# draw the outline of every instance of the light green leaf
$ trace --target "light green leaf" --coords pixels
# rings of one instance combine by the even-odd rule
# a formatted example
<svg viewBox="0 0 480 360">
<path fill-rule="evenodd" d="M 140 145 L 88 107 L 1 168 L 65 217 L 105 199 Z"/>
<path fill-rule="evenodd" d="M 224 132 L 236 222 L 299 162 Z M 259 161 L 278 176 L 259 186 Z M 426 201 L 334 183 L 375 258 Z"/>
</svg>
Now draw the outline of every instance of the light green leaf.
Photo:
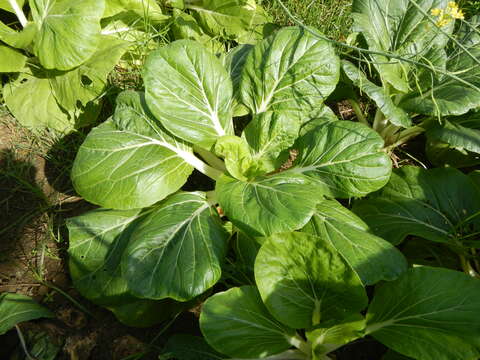
<svg viewBox="0 0 480 360">
<path fill-rule="evenodd" d="M 16 31 L 6 25 L 0 21 L 0 40 L 13 47 L 21 49 L 26 49 L 32 42 L 37 30 L 34 23 L 29 22 L 22 31 Z"/>
<path fill-rule="evenodd" d="M 185 140 L 206 148 L 210 148 L 220 136 L 233 134 L 232 113 L 232 84 L 228 74 L 217 58 L 198 43 L 188 40 L 181 40 L 172 43 L 150 54 L 146 62 L 143 75 L 145 84 L 147 104 L 151 111 L 167 130 Z"/>
<path fill-rule="evenodd" d="M 294 114 L 280 111 L 274 112 L 269 111 L 254 116 L 244 130 L 242 136 L 248 143 L 251 149 L 251 153 L 253 160 L 261 170 L 265 173 L 271 172 L 280 167 L 278 159 L 281 152 L 290 148 L 298 137 L 300 130 L 300 122 L 296 119 Z"/>
<path fill-rule="evenodd" d="M 445 168 L 426 170 L 411 166 L 405 166 L 395 170 L 389 183 L 381 190 L 373 194 L 366 199 L 356 202 L 353 209 L 370 227 L 375 234 L 387 240 L 393 244 L 398 244 L 404 240 L 407 235 L 413 235 L 433 241 L 448 243 L 452 244 L 461 238 L 464 230 L 470 232 L 467 227 L 474 224 L 466 223 L 462 225 L 463 221 L 480 210 L 480 194 L 470 179 L 459 171 L 452 168 Z"/>
<path fill-rule="evenodd" d="M 122 12 L 132 12 L 136 15 L 141 18 L 147 19 L 152 22 L 156 23 L 160 23 L 165 21 L 169 19 L 169 16 L 163 14 L 161 8 L 155 0 L 105 0 L 105 9 L 104 13 L 102 17 L 108 17 L 113 16 Z"/>
<path fill-rule="evenodd" d="M 275 175 L 258 177 L 247 182 L 239 181 L 223 174 L 216 183 L 216 191 L 219 203 L 225 213 L 233 224 L 250 236 L 267 236 L 275 233 L 295 230 L 304 226 L 308 221 L 314 212 L 316 204 L 322 199 L 315 187 L 304 175 L 280 173 Z"/>
<path fill-rule="evenodd" d="M 261 358 L 279 353 L 292 347 L 288 341 L 294 334 L 294 330 L 283 325 L 275 320 L 264 305 L 257 290 L 254 286 L 245 286 L 237 288 L 233 288 L 225 292 L 215 294 L 204 303 L 200 319 L 200 328 L 206 340 L 214 349 L 231 357 L 248 358 Z"/>
<path fill-rule="evenodd" d="M 105 4 L 104 0 L 84 0 L 80 1 L 58 0 L 29 0 L 33 18 L 38 30 L 36 35 L 33 49 L 43 67 L 49 69 L 68 70 L 81 64 L 93 55 L 96 50 L 100 40 L 100 20 L 103 14 Z"/>
<path fill-rule="evenodd" d="M 387 183 L 391 173 L 391 162 L 388 154 L 382 151 L 384 143 L 383 139 L 373 130 L 362 124 L 346 121 L 335 121 L 331 122 L 325 122 L 314 128 L 298 139 L 293 148 L 299 151 L 292 168 L 285 172 L 289 174 L 303 174 L 321 187 L 324 194 L 334 197 L 346 198 L 354 196 L 363 196 L 382 187 Z"/>
<path fill-rule="evenodd" d="M 180 301 L 187 301 L 201 294 L 210 288 L 221 278 L 221 264 L 226 253 L 229 234 L 224 229 L 218 216 L 206 200 L 205 193 L 196 193 L 178 193 L 168 198 L 157 207 L 136 227 L 124 256 L 122 264 L 123 273 L 127 280 L 130 289 L 137 296 L 143 298 L 159 299 L 170 298 Z"/>
<path fill-rule="evenodd" d="M 101 36 L 101 41 L 95 53 L 85 62 L 81 65 L 67 72 L 54 72 L 49 80 L 57 100 L 62 107 L 66 109 L 74 109 L 80 103 L 85 106 L 89 102 L 99 97 L 104 90 L 107 83 L 107 77 L 126 50 L 128 43 L 115 37 Z"/>
<path fill-rule="evenodd" d="M 78 151 L 73 167 L 71 176 L 73 184 L 78 193 L 90 202 L 109 208 L 126 209 L 145 207 L 153 204 L 175 192 L 185 183 L 194 168 L 187 161 L 198 159 L 194 157 L 191 150 L 188 146 L 164 132 L 151 116 L 145 106 L 142 93 L 129 92 L 124 96 L 117 98 L 117 108 L 113 119 L 106 122 L 91 131 Z"/>
<path fill-rule="evenodd" d="M 1 9 L 14 13 L 14 11 L 11 6 L 9 0 L 0 0 L 0 9 Z M 13 0 L 18 4 L 19 8 L 22 8 L 24 4 L 25 0 Z"/>
<path fill-rule="evenodd" d="M 367 333 L 395 351 L 415 359 L 428 360 L 443 360 L 476 359 L 480 356 L 480 344 L 479 340 L 480 332 L 480 290 L 478 280 L 459 272 L 440 268 L 419 267 L 411 269 L 399 279 L 393 282 L 383 284 L 376 288 L 375 295 L 367 313 Z"/>
<path fill-rule="evenodd" d="M 32 75 L 29 71 L 19 75 L 17 79 L 6 84 L 3 90 L 3 96 L 6 104 L 9 110 L 18 121 L 24 126 L 33 130 L 42 130 L 46 128 L 63 132 L 67 132 L 73 129 L 74 125 L 74 121 L 71 117 L 65 110 L 61 109 L 55 98 L 50 85 L 49 79 L 43 74 L 38 74 Z"/>
<path fill-rule="evenodd" d="M 309 332 L 306 332 L 306 337 L 312 345 L 312 356 L 313 360 L 320 360 L 325 359 L 325 355 L 363 336 L 363 331 L 366 325 L 366 321 L 364 317 L 358 313 L 338 323 L 334 322 L 330 327 L 325 324 L 321 327 Z"/>
<path fill-rule="evenodd" d="M 438 0 L 416 1 L 417 6 L 423 10 L 418 10 L 411 0 L 354 0 L 352 6 L 352 16 L 354 20 L 354 30 L 362 33 L 368 44 L 368 48 L 373 51 L 393 53 L 398 56 L 405 56 L 412 60 L 421 61 L 432 47 L 444 47 L 449 39 L 440 32 L 442 31 L 451 34 L 454 27 L 454 21 L 440 29 L 429 20 L 431 9 L 436 8 L 445 9 L 449 0 Z M 384 83 L 388 83 L 401 92 L 409 92 L 409 87 L 407 76 L 409 69 L 409 65 L 382 55 L 372 55 L 373 64 L 377 69 Z"/>
<path fill-rule="evenodd" d="M 260 294 L 267 308 L 276 319 L 293 328 L 300 329 L 308 329 L 325 321 L 333 319 L 342 319 L 351 314 L 362 310 L 368 305 L 368 299 L 360 279 L 357 275 L 333 247 L 321 238 L 303 233 L 282 233 L 270 236 L 262 246 L 257 256 L 255 267 L 255 277 Z"/>
<path fill-rule="evenodd" d="M 302 28 L 291 27 L 280 30 L 256 45 L 252 52 L 248 54 L 242 75 L 240 85 L 242 103 L 247 106 L 254 115 L 269 110 L 285 110 L 302 113 L 308 113 L 320 107 L 328 96 L 334 89 L 339 79 L 339 72 L 340 63 L 330 43 L 316 38 Z"/>
<path fill-rule="evenodd" d="M 11 48 L 0 43 L 0 59 L 2 59 L 0 65 L 0 73 L 13 72 L 19 72 L 23 70 L 27 61 L 27 57 L 15 50 Z"/>
<path fill-rule="evenodd" d="M 198 42 L 208 49 L 214 54 L 220 53 L 224 51 L 224 44 L 215 38 L 205 34 L 193 16 L 177 9 L 174 9 L 173 13 L 174 19 L 171 26 L 171 30 L 175 39 L 178 40 L 183 39 L 194 40 Z"/>
<path fill-rule="evenodd" d="M 18 294 L 8 293 L 2 293 L 0 296 L 0 335 L 2 335 L 19 323 L 45 317 L 48 318 L 53 318 L 54 314 L 47 309 L 40 305 L 32 299 L 30 297 Z"/>
<path fill-rule="evenodd" d="M 234 116 L 242 116 L 248 114 L 248 109 L 241 103 L 240 84 L 241 76 L 248 54 L 255 48 L 251 45 L 245 44 L 243 45 L 239 45 L 234 48 L 224 55 L 221 59 L 223 64 L 225 68 L 229 71 L 233 86 L 233 92 L 235 107 Z M 243 114 L 241 115 L 236 114 L 240 111 Z"/>
<path fill-rule="evenodd" d="M 240 43 L 250 43 L 261 37 L 262 31 L 262 27 L 268 20 L 268 16 L 264 10 L 253 0 L 187 0 L 186 5 L 187 9 L 193 10 L 193 15 L 206 33 L 213 37 L 221 37 L 226 39 L 235 40 Z"/>
<path fill-rule="evenodd" d="M 378 86 L 371 82 L 362 71 L 346 60 L 342 60 L 342 69 L 347 76 L 353 83 L 356 86 L 371 99 L 375 102 L 378 107 L 390 122 L 395 125 L 406 128 L 412 125 L 412 121 L 406 112 L 400 108 L 396 106 L 383 87 Z"/>
<path fill-rule="evenodd" d="M 241 181 L 247 181 L 250 177 L 255 176 L 257 171 L 256 164 L 250 153 L 250 149 L 246 141 L 242 138 L 232 135 L 227 135 L 219 138 L 215 145 L 215 153 L 225 159 L 225 165 L 230 175 Z"/>
<path fill-rule="evenodd" d="M 402 253 L 386 241 L 370 233 L 368 226 L 359 218 L 335 200 L 325 200 L 318 204 L 315 213 L 310 221 L 302 231 L 319 237 L 333 246 L 354 271 L 358 274 L 364 285 L 372 285 L 381 280 L 391 281 L 399 277 L 407 268 L 407 263 Z"/>
</svg>

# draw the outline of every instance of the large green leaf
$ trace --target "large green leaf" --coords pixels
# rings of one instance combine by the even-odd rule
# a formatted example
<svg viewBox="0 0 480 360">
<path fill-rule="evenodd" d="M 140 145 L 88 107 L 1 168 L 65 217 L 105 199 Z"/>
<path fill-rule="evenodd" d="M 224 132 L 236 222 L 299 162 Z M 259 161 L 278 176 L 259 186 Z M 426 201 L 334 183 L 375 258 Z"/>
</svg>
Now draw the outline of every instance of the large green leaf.
<svg viewBox="0 0 480 360">
<path fill-rule="evenodd" d="M 355 86 L 359 87 L 360 91 L 372 99 L 388 120 L 393 124 L 405 128 L 412 125 L 411 119 L 405 111 L 396 106 L 383 87 L 378 86 L 371 82 L 362 71 L 346 60 L 342 60 L 342 68 L 347 77 L 352 81 Z"/>
<path fill-rule="evenodd" d="M 69 269 L 75 287 L 82 295 L 98 305 L 104 306 L 111 310 L 121 322 L 130 326 L 142 327 L 151 326 L 162 321 L 181 310 L 182 306 L 172 300 L 156 301 L 135 298 L 129 291 L 127 283 L 121 272 L 121 258 L 137 223 L 152 210 L 143 211 L 138 209 L 125 211 L 118 210 L 98 209 L 68 220 L 67 225 L 69 232 Z"/>
<path fill-rule="evenodd" d="M 253 42 L 257 39 L 261 39 L 263 25 L 268 21 L 268 16 L 261 6 L 257 5 L 255 0 L 186 0 L 186 7 L 193 11 L 193 15 L 197 20 L 206 33 L 213 37 L 222 37 L 226 39 L 238 41 L 240 43 L 246 43 Z"/>
<path fill-rule="evenodd" d="M 170 197 L 163 202 L 136 227 L 124 256 L 122 264 L 123 273 L 127 280 L 129 287 L 134 294 L 142 298 L 161 299 L 170 298 L 180 301 L 187 301 L 201 294 L 210 288 L 221 278 L 221 264 L 226 253 L 229 235 L 224 229 L 218 216 L 206 200 L 205 193 L 196 193 L 179 193 Z"/>
<path fill-rule="evenodd" d="M 33 49 L 43 67 L 49 69 L 68 70 L 81 64 L 93 55 L 100 40 L 100 20 L 104 12 L 105 0 L 84 0 L 80 1 L 58 0 L 29 0 L 33 18 L 38 30 L 36 35 Z"/>
<path fill-rule="evenodd" d="M 366 39 L 369 49 L 374 51 L 392 53 L 398 56 L 404 56 L 411 60 L 421 61 L 432 47 L 444 47 L 449 39 L 441 31 L 451 34 L 454 26 L 453 22 L 440 29 L 429 20 L 431 8 L 446 8 L 448 0 L 429 0 L 415 1 L 416 7 L 412 0 L 353 0 L 352 8 L 355 30 L 361 32 Z M 409 65 L 382 55 L 372 55 L 373 63 L 384 82 L 389 83 L 399 91 L 408 92 L 409 86 L 407 77 Z M 422 8 L 421 12 L 417 7 Z"/>
<path fill-rule="evenodd" d="M 254 49 L 247 56 L 240 83 L 241 96 L 243 104 L 247 106 L 252 113 L 256 114 L 270 110 L 288 110 L 303 113 L 307 113 L 317 110 L 328 96 L 334 89 L 338 81 L 340 62 L 333 49 L 332 45 L 326 41 L 318 39 L 304 29 L 293 27 L 280 30 L 256 45 Z"/>
<path fill-rule="evenodd" d="M 13 47 L 22 49 L 26 49 L 32 42 L 37 31 L 37 29 L 34 23 L 29 22 L 22 31 L 16 31 L 6 25 L 0 21 L 0 40 Z"/>
<path fill-rule="evenodd" d="M 316 211 L 309 223 L 301 231 L 320 237 L 334 247 L 359 276 L 365 285 L 372 285 L 381 280 L 395 280 L 407 267 L 407 263 L 402 253 L 386 241 L 372 234 L 367 226 L 361 219 L 334 200 L 326 200 L 317 205 Z"/>
<path fill-rule="evenodd" d="M 105 0 L 105 9 L 104 13 L 102 17 L 108 17 L 124 12 L 132 12 L 141 18 L 145 18 L 154 23 L 163 22 L 169 19 L 169 16 L 163 14 L 161 9 L 158 3 L 154 0 Z"/>
<path fill-rule="evenodd" d="M 0 43 L 0 59 L 2 59 L 0 66 L 0 73 L 5 72 L 18 72 L 24 69 L 26 63 L 27 57 L 19 52 L 11 48 Z"/>
<path fill-rule="evenodd" d="M 223 210 L 233 224 L 250 236 L 262 236 L 280 232 L 296 230 L 304 226 L 308 221 L 314 212 L 316 204 L 322 199 L 316 192 L 316 188 L 304 175 L 280 173 L 272 176 L 263 176 L 247 181 L 240 181 L 225 175 L 221 176 L 217 182 L 216 189 L 218 200 Z"/>
<path fill-rule="evenodd" d="M 332 122 L 325 122 L 315 127 L 297 140 L 293 147 L 298 153 L 292 168 L 284 172 L 290 174 L 303 174 L 322 187 L 323 193 L 335 197 L 347 198 L 354 196 L 363 196 L 382 187 L 387 183 L 391 173 L 391 162 L 389 157 L 383 150 L 384 140 L 373 130 L 362 124 L 346 121 L 334 121 Z"/>
<path fill-rule="evenodd" d="M 462 224 L 467 218 L 480 210 L 480 194 L 471 180 L 459 171 L 452 168 L 435 169 L 427 170 L 411 166 L 404 166 L 393 173 L 390 181 L 383 189 L 366 199 L 356 202 L 353 209 L 370 227 L 375 234 L 395 244 L 401 243 L 407 235 L 415 235 L 432 241 L 454 243 L 464 235 L 464 228 L 467 233 L 474 230 L 466 227 L 474 226 L 473 222 Z"/>
<path fill-rule="evenodd" d="M 114 37 L 102 36 L 99 46 L 94 54 L 86 61 L 81 65 L 67 72 L 55 72 L 50 79 L 51 86 L 60 105 L 67 109 L 75 109 L 79 102 L 84 106 L 89 102 L 100 96 L 104 90 L 107 83 L 107 77 L 110 72 L 117 63 L 126 50 L 128 43 Z"/>
<path fill-rule="evenodd" d="M 74 122 L 71 117 L 65 110 L 61 109 L 55 98 L 50 85 L 49 79 L 43 74 L 35 74 L 35 76 L 28 72 L 19 75 L 17 79 L 6 84 L 3 90 L 3 94 L 6 105 L 15 118 L 24 126 L 34 130 L 42 130 L 46 128 L 56 130 L 60 132 L 67 132 L 73 129 Z"/>
<path fill-rule="evenodd" d="M 384 284 L 376 288 L 375 295 L 367 313 L 367 332 L 378 340 L 394 350 L 404 355 L 422 360 L 439 360 L 478 359 L 480 355 L 480 293 L 480 287 L 477 280 L 459 272 L 440 268 L 419 267 L 409 270 L 406 274 L 396 281 Z"/>
<path fill-rule="evenodd" d="M 147 105 L 152 112 L 170 132 L 183 139 L 198 145 L 209 148 L 213 145 L 219 136 L 233 134 L 232 113 L 232 85 L 229 75 L 218 59 L 199 44 L 190 40 L 181 40 L 172 43 L 150 54 L 146 62 L 143 75 L 145 83 Z"/>
<path fill-rule="evenodd" d="M 294 330 L 287 327 L 276 321 L 268 311 L 254 286 L 244 286 L 237 288 L 233 288 L 225 292 L 215 294 L 204 303 L 200 319 L 201 330 L 206 340 L 214 349 L 231 357 L 250 358 L 261 358 L 279 353 L 292 347 L 288 340 L 294 335 Z"/>
<path fill-rule="evenodd" d="M 47 309 L 40 305 L 32 299 L 30 297 L 18 294 L 8 293 L 2 293 L 0 296 L 0 335 L 2 335 L 12 328 L 18 323 L 44 317 L 49 318 L 53 318 L 54 314 Z"/>
<path fill-rule="evenodd" d="M 80 148 L 74 163 L 71 177 L 76 190 L 88 201 L 109 208 L 128 209 L 149 206 L 178 190 L 186 181 L 194 168 L 185 161 L 193 158 L 190 148 L 180 141 L 165 133 L 148 112 L 145 106 L 143 94 L 132 92 L 121 98 L 117 99 L 117 109 L 113 119 L 92 130 Z"/>
<path fill-rule="evenodd" d="M 290 327 L 299 329 L 310 328 L 330 319 L 343 319 L 351 313 L 355 313 L 364 309 L 368 303 L 368 299 L 360 279 L 334 248 L 324 240 L 318 237 L 302 233 L 283 233 L 270 236 L 262 246 L 257 256 L 255 264 L 255 277 L 260 294 L 266 306 L 275 318 Z"/>
</svg>

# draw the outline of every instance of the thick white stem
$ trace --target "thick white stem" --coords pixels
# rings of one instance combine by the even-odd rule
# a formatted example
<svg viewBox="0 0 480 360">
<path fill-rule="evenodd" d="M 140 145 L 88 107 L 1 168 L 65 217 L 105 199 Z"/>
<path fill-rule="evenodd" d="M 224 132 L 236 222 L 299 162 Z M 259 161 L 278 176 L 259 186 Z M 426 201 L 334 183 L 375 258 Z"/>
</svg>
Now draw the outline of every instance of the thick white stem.
<svg viewBox="0 0 480 360">
<path fill-rule="evenodd" d="M 21 9 L 16 1 L 17 0 L 8 0 L 8 1 L 15 13 L 22 27 L 25 27 L 27 23 L 28 22 L 24 13 L 22 9 Z"/>
</svg>

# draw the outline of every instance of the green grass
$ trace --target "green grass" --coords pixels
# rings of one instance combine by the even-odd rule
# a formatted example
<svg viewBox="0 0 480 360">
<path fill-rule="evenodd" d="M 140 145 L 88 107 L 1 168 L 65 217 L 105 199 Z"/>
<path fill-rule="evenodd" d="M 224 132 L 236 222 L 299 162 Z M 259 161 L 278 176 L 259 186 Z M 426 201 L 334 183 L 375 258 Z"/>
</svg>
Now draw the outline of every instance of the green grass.
<svg viewBox="0 0 480 360">
<path fill-rule="evenodd" d="M 352 0 L 282 0 L 283 4 L 290 10 L 293 15 L 305 24 L 316 28 L 329 37 L 336 40 L 344 40 L 350 32 L 351 21 L 349 16 L 351 8 Z M 294 25 L 293 23 L 277 0 L 265 0 L 261 3 L 273 17 L 275 23 L 284 26 Z"/>
</svg>

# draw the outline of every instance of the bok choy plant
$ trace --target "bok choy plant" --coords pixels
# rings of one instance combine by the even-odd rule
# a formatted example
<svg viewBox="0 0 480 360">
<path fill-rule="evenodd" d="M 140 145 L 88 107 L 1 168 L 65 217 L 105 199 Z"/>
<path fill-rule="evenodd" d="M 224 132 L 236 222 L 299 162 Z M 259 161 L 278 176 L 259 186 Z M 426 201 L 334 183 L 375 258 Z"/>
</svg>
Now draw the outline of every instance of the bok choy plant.
<svg viewBox="0 0 480 360">
<path fill-rule="evenodd" d="M 145 93 L 128 91 L 118 96 L 115 112 L 109 120 L 92 130 L 79 150 L 71 174 L 76 191 L 87 200 L 103 207 L 69 220 L 70 242 L 70 268 L 74 284 L 85 297 L 114 311 L 119 318 L 141 326 L 158 318 L 144 315 L 161 307 L 165 312 L 177 311 L 210 289 L 220 280 L 230 237 L 241 243 L 243 239 L 262 237 L 301 229 L 309 222 L 326 198 L 346 198 L 363 196 L 384 186 L 391 175 L 391 163 L 380 136 L 363 124 L 337 120 L 323 102 L 334 89 L 339 79 L 340 62 L 329 43 L 315 38 L 303 29 L 294 27 L 282 29 L 254 46 L 242 46 L 219 59 L 195 41 L 179 40 L 154 52 L 147 59 L 144 70 Z M 404 260 L 400 252 L 387 242 L 368 233 L 363 223 L 357 226 L 347 225 L 351 216 L 339 203 L 331 203 L 331 222 L 342 229 L 339 233 L 327 231 L 331 242 L 366 284 L 397 277 L 403 268 Z M 212 179 L 211 191 L 180 191 L 195 169 Z M 232 120 L 234 110 L 240 105 L 248 110 L 250 121 L 242 127 L 246 119 Z M 365 259 L 386 254 L 382 259 L 369 265 Z M 354 247 L 354 242 L 362 239 L 366 243 L 360 248 Z M 226 219 L 234 226 L 226 226 Z"/>
</svg>

